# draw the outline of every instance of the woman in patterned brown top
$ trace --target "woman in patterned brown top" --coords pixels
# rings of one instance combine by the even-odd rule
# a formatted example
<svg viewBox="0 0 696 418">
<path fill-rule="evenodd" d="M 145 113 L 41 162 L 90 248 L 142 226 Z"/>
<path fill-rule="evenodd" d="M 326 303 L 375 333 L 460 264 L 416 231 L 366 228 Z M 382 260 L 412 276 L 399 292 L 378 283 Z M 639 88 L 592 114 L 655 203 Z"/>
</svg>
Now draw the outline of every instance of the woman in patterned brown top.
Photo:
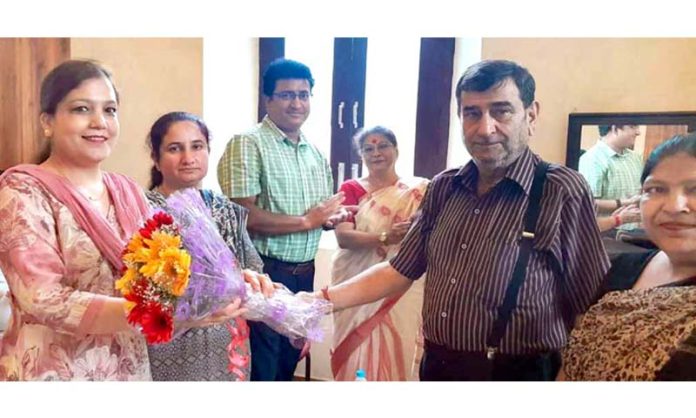
<svg viewBox="0 0 696 418">
<path fill-rule="evenodd" d="M 641 177 L 642 197 L 640 202 L 643 224 L 648 235 L 659 250 L 640 254 L 627 254 L 617 259 L 608 274 L 599 297 L 599 301 L 589 309 L 573 332 L 563 355 L 563 370 L 558 379 L 577 380 L 696 380 L 696 133 L 683 136 L 677 136 L 667 141 L 654 150 L 648 159 Z"/>
<path fill-rule="evenodd" d="M 250 363 L 248 331 L 246 321 L 240 317 L 244 310 L 238 310 L 233 320 L 191 329 L 169 343 L 148 347 L 153 380 L 183 381 L 198 380 L 248 380 Z M 153 162 L 150 189 L 146 194 L 151 205 L 166 208 L 166 197 L 178 190 L 189 187 L 199 187 L 203 177 L 207 174 L 209 151 L 209 132 L 207 126 L 198 116 L 184 112 L 171 112 L 162 116 L 153 124 L 148 137 Z M 235 255 L 244 271 L 245 280 L 257 290 L 261 289 L 268 296 L 272 291 L 272 284 L 267 276 L 257 273 L 262 271 L 263 263 L 251 242 L 246 229 L 247 209 L 233 203 L 223 195 L 207 190 L 201 190 L 201 195 L 209 208 L 221 235 Z"/>
</svg>

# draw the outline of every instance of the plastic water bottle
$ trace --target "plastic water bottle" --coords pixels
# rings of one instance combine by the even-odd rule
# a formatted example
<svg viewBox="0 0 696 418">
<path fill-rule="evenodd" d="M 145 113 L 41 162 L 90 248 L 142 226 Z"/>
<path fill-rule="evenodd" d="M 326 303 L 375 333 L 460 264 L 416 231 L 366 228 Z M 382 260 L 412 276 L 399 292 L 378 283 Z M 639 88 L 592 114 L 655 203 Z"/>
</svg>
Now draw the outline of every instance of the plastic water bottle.
<svg viewBox="0 0 696 418">
<path fill-rule="evenodd" d="M 356 372 L 355 382 L 356 381 L 367 381 L 365 373 L 366 372 L 362 369 L 358 369 Z"/>
</svg>

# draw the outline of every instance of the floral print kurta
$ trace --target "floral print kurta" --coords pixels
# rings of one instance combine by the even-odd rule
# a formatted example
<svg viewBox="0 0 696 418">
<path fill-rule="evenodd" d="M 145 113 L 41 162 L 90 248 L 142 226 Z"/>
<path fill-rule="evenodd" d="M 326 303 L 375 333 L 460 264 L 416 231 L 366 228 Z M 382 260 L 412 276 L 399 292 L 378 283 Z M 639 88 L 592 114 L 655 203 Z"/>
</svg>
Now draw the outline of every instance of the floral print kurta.
<svg viewBox="0 0 696 418">
<path fill-rule="evenodd" d="M 71 212 L 30 175 L 14 173 L 4 177 L 0 183 L 0 266 L 9 284 L 12 303 L 12 316 L 10 325 L 4 335 L 0 358 L 0 380 L 151 380 L 145 339 L 135 332 L 100 335 L 89 334 L 90 322 L 104 296 L 116 296 L 114 285 L 115 273 L 89 237 L 77 224 Z M 108 215 L 108 222 L 123 235 L 112 206 Z"/>
</svg>

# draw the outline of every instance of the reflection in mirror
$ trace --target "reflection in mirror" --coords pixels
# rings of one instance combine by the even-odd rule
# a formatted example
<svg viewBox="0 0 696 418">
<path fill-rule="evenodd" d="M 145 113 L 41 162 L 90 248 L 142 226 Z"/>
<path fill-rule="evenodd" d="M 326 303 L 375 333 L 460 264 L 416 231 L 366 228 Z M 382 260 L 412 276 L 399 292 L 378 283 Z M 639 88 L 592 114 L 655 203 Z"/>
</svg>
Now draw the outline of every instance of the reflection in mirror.
<svg viewBox="0 0 696 418">
<path fill-rule="evenodd" d="M 629 148 L 635 152 L 642 156 L 643 163 L 655 147 L 664 141 L 676 135 L 686 134 L 688 131 L 688 125 L 682 124 L 680 125 L 637 125 L 638 133 L 636 137 L 634 146 Z M 580 155 L 595 145 L 601 136 L 599 131 L 600 125 L 582 125 L 581 130 Z"/>
<path fill-rule="evenodd" d="M 614 113 L 573 113 L 569 114 L 566 159 L 566 166 L 577 170 L 581 149 L 586 150 L 599 139 L 598 125 L 640 125 L 641 135 L 644 139 L 637 139 L 636 148 L 642 144 L 643 150 L 642 154 L 646 157 L 656 144 L 661 142 L 677 133 L 683 133 L 684 125 L 688 133 L 696 130 L 696 112 L 679 111 L 681 112 Z"/>
<path fill-rule="evenodd" d="M 653 113 L 621 113 L 569 114 L 566 165 L 579 171 L 590 185 L 598 212 L 597 223 L 604 236 L 613 242 L 613 238 L 641 244 L 650 248 L 651 244 L 640 227 L 640 210 L 637 203 L 640 197 L 640 176 L 645 161 L 654 148 L 671 137 L 696 130 L 696 112 L 657 112 Z M 605 242 L 609 252 L 612 243 Z M 620 252 L 626 252 L 625 248 L 621 247 Z"/>
</svg>

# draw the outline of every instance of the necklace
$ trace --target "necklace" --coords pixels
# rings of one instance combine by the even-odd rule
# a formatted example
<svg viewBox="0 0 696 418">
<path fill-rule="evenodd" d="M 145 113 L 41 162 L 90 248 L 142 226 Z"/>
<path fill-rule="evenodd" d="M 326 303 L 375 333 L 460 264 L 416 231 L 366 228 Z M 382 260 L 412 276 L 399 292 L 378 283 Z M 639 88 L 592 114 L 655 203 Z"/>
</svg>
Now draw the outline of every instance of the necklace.
<svg viewBox="0 0 696 418">
<path fill-rule="evenodd" d="M 94 197 L 86 193 L 78 188 L 78 191 L 86 197 L 89 201 L 93 202 L 97 202 L 101 200 L 105 194 L 106 191 L 106 187 L 105 187 L 102 182 L 102 190 L 98 197 Z"/>
<path fill-rule="evenodd" d="M 101 201 L 105 194 L 107 189 L 103 182 L 104 181 L 100 181 L 102 188 L 101 192 L 95 197 L 86 192 L 82 187 L 79 187 L 73 183 L 67 175 L 57 166 L 51 165 L 50 167 L 71 184 L 74 186 L 77 191 L 91 202 L 93 203 L 97 203 Z"/>
</svg>

